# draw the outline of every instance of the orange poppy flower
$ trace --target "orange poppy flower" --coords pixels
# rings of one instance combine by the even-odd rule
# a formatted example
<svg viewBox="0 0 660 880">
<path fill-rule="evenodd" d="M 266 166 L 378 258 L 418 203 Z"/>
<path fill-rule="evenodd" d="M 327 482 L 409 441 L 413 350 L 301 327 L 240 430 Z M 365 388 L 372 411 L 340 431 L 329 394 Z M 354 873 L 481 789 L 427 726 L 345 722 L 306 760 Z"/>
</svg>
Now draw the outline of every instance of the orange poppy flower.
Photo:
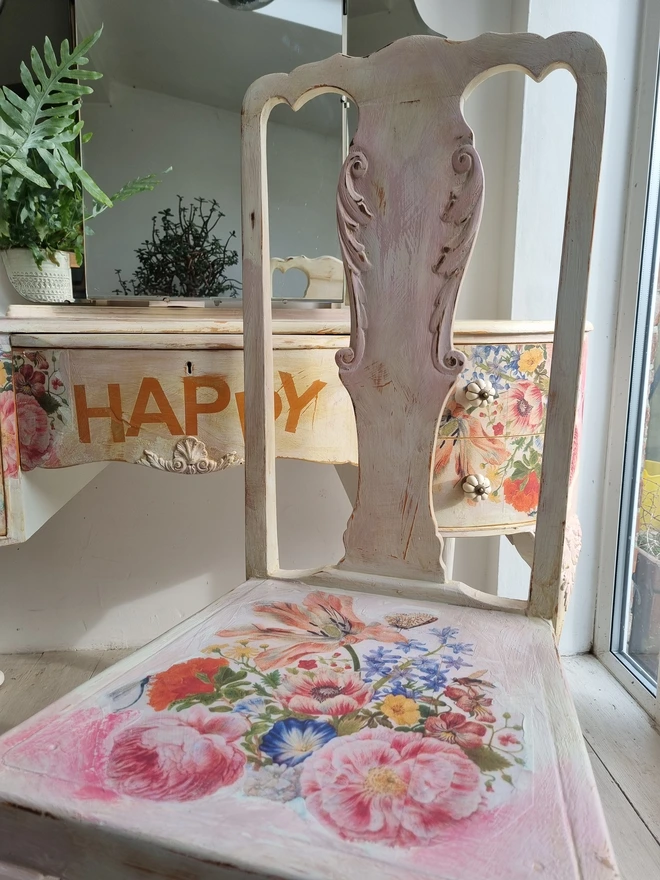
<svg viewBox="0 0 660 880">
<path fill-rule="evenodd" d="M 505 501 L 516 510 L 529 515 L 534 510 L 538 507 L 540 486 L 539 480 L 535 471 L 531 471 L 527 476 L 519 480 L 505 479 L 503 485 Z"/>
<path fill-rule="evenodd" d="M 167 709 L 174 701 L 198 694 L 210 693 L 214 691 L 213 678 L 221 667 L 229 665 L 227 660 L 220 658 L 196 658 L 177 664 L 162 672 L 156 674 L 150 679 L 148 700 L 150 705 L 158 712 Z M 198 675 L 203 675 L 207 677 L 208 681 L 201 680 Z"/>
</svg>

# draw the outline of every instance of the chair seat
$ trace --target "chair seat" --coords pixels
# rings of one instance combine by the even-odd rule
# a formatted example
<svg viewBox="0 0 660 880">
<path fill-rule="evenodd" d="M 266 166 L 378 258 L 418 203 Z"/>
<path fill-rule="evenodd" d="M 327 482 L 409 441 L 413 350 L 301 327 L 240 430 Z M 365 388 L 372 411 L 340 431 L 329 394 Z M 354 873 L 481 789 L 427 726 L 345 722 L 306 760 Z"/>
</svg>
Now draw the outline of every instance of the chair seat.
<svg viewBox="0 0 660 880">
<path fill-rule="evenodd" d="M 345 591 L 322 592 L 291 580 L 252 581 L 80 688 L 0 739 L 0 860 L 71 880 L 98 878 L 101 861 L 107 878 L 261 876 L 329 880 L 338 878 L 463 880 L 609 878 L 617 876 L 584 744 L 559 663 L 550 624 L 525 616 Z"/>
</svg>

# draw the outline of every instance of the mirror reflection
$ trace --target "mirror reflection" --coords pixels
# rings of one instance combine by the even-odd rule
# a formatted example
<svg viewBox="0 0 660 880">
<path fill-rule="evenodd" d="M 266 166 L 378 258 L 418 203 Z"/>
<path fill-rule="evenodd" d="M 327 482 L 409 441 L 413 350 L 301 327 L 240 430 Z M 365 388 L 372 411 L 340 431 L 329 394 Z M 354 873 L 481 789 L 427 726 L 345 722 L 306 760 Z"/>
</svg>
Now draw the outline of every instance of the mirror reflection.
<svg viewBox="0 0 660 880">
<path fill-rule="evenodd" d="M 160 182 L 150 191 L 143 192 L 97 217 L 86 240 L 87 297 L 145 303 L 144 297 L 178 297 L 203 304 L 205 299 L 237 306 L 241 295 L 240 234 L 240 108 L 245 91 L 254 80 L 267 73 L 286 71 L 342 50 L 342 0 L 167 0 L 76 0 L 77 34 L 88 35 L 103 25 L 103 33 L 90 54 L 91 65 L 104 74 L 82 106 L 86 130 L 94 134 L 83 150 L 84 167 L 107 193 L 114 193 L 128 181 L 154 174 Z M 308 264 L 279 266 L 274 276 L 274 296 L 285 299 L 306 296 L 320 300 L 342 300 L 343 278 L 333 284 L 334 263 L 318 259 L 340 257 L 335 220 L 335 189 L 342 158 L 342 115 L 340 97 L 326 94 L 295 113 L 285 106 L 275 107 L 267 130 L 272 258 L 307 257 Z"/>
</svg>

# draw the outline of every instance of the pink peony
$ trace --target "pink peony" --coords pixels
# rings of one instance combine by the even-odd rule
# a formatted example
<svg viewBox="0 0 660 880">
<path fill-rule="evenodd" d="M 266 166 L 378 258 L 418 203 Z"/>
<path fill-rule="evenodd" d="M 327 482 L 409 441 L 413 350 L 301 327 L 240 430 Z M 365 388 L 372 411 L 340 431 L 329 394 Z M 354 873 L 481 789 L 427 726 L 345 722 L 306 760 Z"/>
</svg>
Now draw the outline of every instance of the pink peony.
<svg viewBox="0 0 660 880">
<path fill-rule="evenodd" d="M 342 672 L 325 669 L 308 676 L 290 676 L 284 679 L 280 687 L 276 690 L 275 695 L 285 706 L 293 712 L 304 715 L 320 715 L 341 716 L 358 710 L 369 702 L 373 695 L 372 689 L 362 681 L 359 675 L 353 672 Z"/>
<path fill-rule="evenodd" d="M 0 392 L 0 421 L 2 424 L 2 429 L 8 441 L 2 448 L 2 461 L 3 471 L 6 478 L 14 478 L 18 475 L 18 471 L 16 431 L 16 410 L 13 391 Z"/>
<path fill-rule="evenodd" d="M 107 776 L 113 786 L 123 794 L 141 799 L 167 801 L 189 801 L 213 794 L 217 789 L 234 784 L 241 777 L 246 761 L 245 754 L 233 743 L 248 730 L 248 722 L 237 714 L 214 714 L 200 706 L 174 716 L 159 717 L 128 728 L 117 736 L 108 759 Z"/>
<path fill-rule="evenodd" d="M 42 778 L 64 786 L 67 793 L 73 792 L 78 798 L 90 798 L 98 800 L 114 800 L 118 796 L 108 785 L 106 775 L 106 765 L 113 736 L 139 717 L 138 712 L 113 713 L 105 716 L 100 708 L 91 708 L 64 715 L 38 729 L 32 735 L 17 741 L 4 755 L 3 762 L 9 766 L 38 774 Z"/>
<path fill-rule="evenodd" d="M 432 844 L 445 836 L 451 823 L 472 815 L 480 805 L 480 771 L 458 746 L 412 732 L 399 732 L 382 728 L 363 730 L 353 735 L 335 738 L 305 761 L 301 777 L 301 791 L 312 814 L 323 824 L 330 827 L 344 839 L 376 842 L 392 846 L 420 846 Z"/>
<path fill-rule="evenodd" d="M 46 413 L 34 397 L 23 394 L 17 394 L 17 414 L 19 434 L 21 463 L 24 470 L 28 471 L 34 469 L 44 462 L 51 450 L 52 440 L 52 433 L 49 420 Z"/>
</svg>

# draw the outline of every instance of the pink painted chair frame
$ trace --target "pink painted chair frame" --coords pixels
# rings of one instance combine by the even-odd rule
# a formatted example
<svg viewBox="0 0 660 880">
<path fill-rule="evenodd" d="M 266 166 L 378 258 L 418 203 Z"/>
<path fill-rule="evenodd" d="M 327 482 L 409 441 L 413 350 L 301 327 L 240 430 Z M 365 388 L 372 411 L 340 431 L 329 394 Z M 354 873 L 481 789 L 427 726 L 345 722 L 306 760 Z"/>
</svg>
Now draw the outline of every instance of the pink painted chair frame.
<svg viewBox="0 0 660 880">
<path fill-rule="evenodd" d="M 606 63 L 600 46 L 586 34 L 564 33 L 545 39 L 531 34 L 485 35 L 466 43 L 453 43 L 433 37 L 407 37 L 366 59 L 339 56 L 300 68 L 289 75 L 271 75 L 258 80 L 247 93 L 243 111 L 243 258 L 246 380 L 246 549 L 248 577 L 300 576 L 279 570 L 277 544 L 270 270 L 265 143 L 267 119 L 274 105 L 287 102 L 295 111 L 319 93 L 348 93 L 361 111 L 360 124 L 342 172 L 338 194 L 338 222 L 352 311 L 351 349 L 338 354 L 339 371 L 356 409 L 360 466 L 357 501 L 344 538 L 346 553 L 339 565 L 307 577 L 309 583 L 361 585 L 372 590 L 398 586 L 403 578 L 412 588 L 433 585 L 432 594 L 437 600 L 542 617 L 560 629 L 567 603 L 565 570 L 574 564 L 579 533 L 571 525 L 569 490 L 573 436 L 579 388 L 589 269 L 605 116 Z M 462 101 L 481 81 L 502 70 L 521 70 L 539 82 L 558 67 L 571 71 L 577 84 L 573 145 L 558 298 L 541 488 L 529 601 L 509 600 L 484 594 L 460 583 L 446 582 L 431 498 L 431 460 L 440 412 L 462 365 L 462 354 L 452 349 L 452 325 L 457 296 L 479 225 L 483 187 L 480 161 L 461 110 Z M 396 185 L 381 164 L 411 157 L 386 127 L 378 128 L 378 116 L 391 125 L 412 126 L 426 100 L 440 100 L 456 146 L 433 182 L 447 190 L 427 196 L 429 180 L 422 178 L 415 193 L 415 205 L 428 220 L 437 207 L 433 242 L 411 243 L 387 216 L 388 190 Z M 407 416 L 396 424 L 400 443 L 389 444 L 381 431 L 395 395 L 406 395 L 415 403 L 413 428 L 405 429 Z M 411 280 L 387 298 L 387 279 L 378 275 L 379 235 L 387 240 L 388 271 Z M 402 322 L 414 314 L 414 344 L 406 366 L 397 361 Z M 429 93 L 424 65 L 434 65 L 439 74 Z M 398 371 L 396 387 L 380 380 L 391 370 Z M 442 147 L 423 158 L 442 163 Z M 412 300 L 418 290 L 425 299 L 421 307 Z"/>
</svg>

